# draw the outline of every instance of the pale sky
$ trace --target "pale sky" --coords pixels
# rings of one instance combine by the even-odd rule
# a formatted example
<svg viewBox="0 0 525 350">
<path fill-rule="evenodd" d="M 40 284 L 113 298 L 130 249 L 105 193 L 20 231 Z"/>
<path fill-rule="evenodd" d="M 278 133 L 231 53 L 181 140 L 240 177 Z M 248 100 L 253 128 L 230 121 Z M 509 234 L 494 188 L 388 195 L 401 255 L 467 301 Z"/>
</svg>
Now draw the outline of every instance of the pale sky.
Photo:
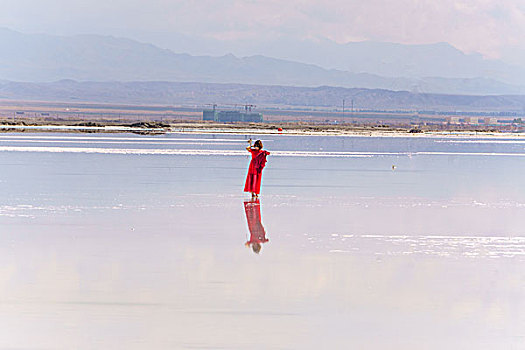
<svg viewBox="0 0 525 350">
<path fill-rule="evenodd" d="M 447 42 L 467 53 L 478 52 L 489 58 L 499 58 L 502 54 L 512 52 L 513 47 L 525 53 L 525 0 L 332 0 L 328 1 L 308 0 L 198 0 L 190 1 L 158 0 L 0 0 L 0 26 L 24 32 L 59 34 L 63 35 L 85 33 L 147 38 L 150 33 L 178 33 L 225 40 L 250 39 L 271 40 L 282 37 L 328 39 L 341 43 L 364 40 L 385 41 L 409 44 Z"/>
</svg>

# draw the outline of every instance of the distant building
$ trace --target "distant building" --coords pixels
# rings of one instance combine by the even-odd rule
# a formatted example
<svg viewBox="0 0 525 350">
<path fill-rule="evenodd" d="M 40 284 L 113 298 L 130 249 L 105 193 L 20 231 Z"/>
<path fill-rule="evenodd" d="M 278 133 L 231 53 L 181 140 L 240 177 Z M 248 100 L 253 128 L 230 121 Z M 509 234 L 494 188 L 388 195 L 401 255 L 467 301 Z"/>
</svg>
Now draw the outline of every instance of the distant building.
<svg viewBox="0 0 525 350">
<path fill-rule="evenodd" d="M 460 118 L 457 116 L 448 116 L 446 119 L 449 124 L 459 124 L 460 122 Z"/>
<path fill-rule="evenodd" d="M 245 112 L 237 111 L 219 111 L 214 109 L 212 110 L 203 110 L 203 120 L 207 121 L 226 122 L 263 122 L 263 115 L 260 113 Z"/>
<path fill-rule="evenodd" d="M 484 118 L 484 124 L 489 125 L 494 125 L 498 124 L 498 121 L 496 117 L 488 117 Z"/>
<path fill-rule="evenodd" d="M 203 113 L 203 120 L 214 121 L 218 120 L 217 119 L 217 112 L 214 108 L 213 110 L 204 110 Z"/>
<path fill-rule="evenodd" d="M 479 124 L 479 117 L 474 117 L 470 116 L 472 117 L 466 117 L 465 119 L 466 123 L 471 124 Z"/>
</svg>

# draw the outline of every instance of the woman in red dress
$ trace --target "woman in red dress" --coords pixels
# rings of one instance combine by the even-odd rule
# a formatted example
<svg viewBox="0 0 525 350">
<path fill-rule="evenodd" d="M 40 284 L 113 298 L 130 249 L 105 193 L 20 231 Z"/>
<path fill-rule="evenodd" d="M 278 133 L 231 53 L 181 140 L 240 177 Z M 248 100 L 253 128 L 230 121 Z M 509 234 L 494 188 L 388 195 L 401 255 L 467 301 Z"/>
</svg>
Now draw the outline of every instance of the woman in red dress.
<svg viewBox="0 0 525 350">
<path fill-rule="evenodd" d="M 244 189 L 244 192 L 249 192 L 252 194 L 252 198 L 257 198 L 260 191 L 261 182 L 262 176 L 262 171 L 265 166 L 266 162 L 266 156 L 271 153 L 262 149 L 263 145 L 261 141 L 257 140 L 252 147 L 250 138 L 250 145 L 246 148 L 251 154 L 252 158 L 249 167 Z"/>
</svg>

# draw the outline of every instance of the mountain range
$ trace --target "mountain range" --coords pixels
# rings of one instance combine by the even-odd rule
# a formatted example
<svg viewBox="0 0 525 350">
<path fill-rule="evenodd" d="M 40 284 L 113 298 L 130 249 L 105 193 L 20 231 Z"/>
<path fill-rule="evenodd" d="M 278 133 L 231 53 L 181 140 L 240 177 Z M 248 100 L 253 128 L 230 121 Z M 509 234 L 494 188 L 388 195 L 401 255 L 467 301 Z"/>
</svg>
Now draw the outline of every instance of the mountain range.
<svg viewBox="0 0 525 350">
<path fill-rule="evenodd" d="M 263 40 L 222 40 L 177 34 L 173 35 L 150 35 L 149 39 L 154 41 L 157 45 L 179 52 L 220 55 L 231 53 L 241 57 L 253 55 L 260 55 L 316 65 L 328 69 L 335 69 L 357 73 L 366 73 L 389 77 L 423 78 L 428 77 L 457 78 L 489 78 L 516 85 L 525 85 L 525 66 L 511 65 L 501 60 L 487 59 L 478 53 L 466 54 L 446 42 L 411 45 L 397 43 L 368 41 L 339 43 L 323 38 L 314 38 L 306 39 L 285 37 Z"/>
<path fill-rule="evenodd" d="M 354 43 L 344 46 L 344 50 L 330 43 L 324 43 L 322 51 L 311 47 L 307 51 L 316 52 L 304 56 L 304 61 L 317 61 L 313 64 L 259 55 L 240 57 L 229 54 L 221 56 L 195 56 L 166 49 L 129 39 L 95 35 L 57 36 L 42 34 L 26 34 L 6 29 L 0 29 L 0 79 L 25 82 L 50 82 L 65 79 L 106 82 L 111 81 L 155 81 L 250 84 L 312 87 L 321 86 L 379 89 L 428 93 L 484 95 L 515 94 L 525 93 L 525 85 L 520 68 L 510 66 L 498 61 L 485 61 L 478 55 L 466 55 L 447 44 L 438 44 L 423 46 L 414 46 L 385 43 Z M 299 56 L 308 46 L 303 45 L 293 53 Z M 338 68 L 323 68 L 331 65 Z M 422 75 L 436 73 L 430 77 Z"/>
<path fill-rule="evenodd" d="M 236 84 L 162 82 L 79 82 L 71 80 L 63 80 L 58 82 L 44 83 L 10 82 L 0 81 L 0 100 L 25 100 L 82 103 L 80 102 L 132 105 L 152 105 L 204 107 L 214 104 L 235 104 L 239 105 L 255 104 L 259 107 L 288 108 L 301 109 L 305 107 L 318 107 L 341 110 L 343 98 L 348 111 L 353 104 L 355 109 L 396 110 L 414 111 L 419 110 L 426 110 L 451 112 L 456 111 L 489 112 L 513 112 L 522 115 L 525 111 L 525 95 L 476 96 L 417 93 L 377 89 L 347 88 L 323 86 L 319 87 L 302 87 Z"/>
</svg>

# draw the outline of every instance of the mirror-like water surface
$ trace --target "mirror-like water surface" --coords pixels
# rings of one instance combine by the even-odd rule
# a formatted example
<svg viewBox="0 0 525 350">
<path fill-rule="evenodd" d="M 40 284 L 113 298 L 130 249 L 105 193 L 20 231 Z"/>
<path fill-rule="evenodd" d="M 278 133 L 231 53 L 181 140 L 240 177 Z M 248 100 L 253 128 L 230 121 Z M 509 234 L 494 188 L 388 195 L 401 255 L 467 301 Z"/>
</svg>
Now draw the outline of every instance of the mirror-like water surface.
<svg viewBox="0 0 525 350">
<path fill-rule="evenodd" d="M 272 152 L 264 172 L 261 198 L 252 202 L 242 190 L 249 160 L 245 140 L 258 135 L 171 134 L 159 136 L 60 134 L 0 134 L 0 348 L 63 349 L 121 348 L 283 349 L 354 348 L 379 349 L 525 349 L 525 142 L 513 139 L 335 137 L 268 135 L 262 136 L 265 147 Z"/>
</svg>

